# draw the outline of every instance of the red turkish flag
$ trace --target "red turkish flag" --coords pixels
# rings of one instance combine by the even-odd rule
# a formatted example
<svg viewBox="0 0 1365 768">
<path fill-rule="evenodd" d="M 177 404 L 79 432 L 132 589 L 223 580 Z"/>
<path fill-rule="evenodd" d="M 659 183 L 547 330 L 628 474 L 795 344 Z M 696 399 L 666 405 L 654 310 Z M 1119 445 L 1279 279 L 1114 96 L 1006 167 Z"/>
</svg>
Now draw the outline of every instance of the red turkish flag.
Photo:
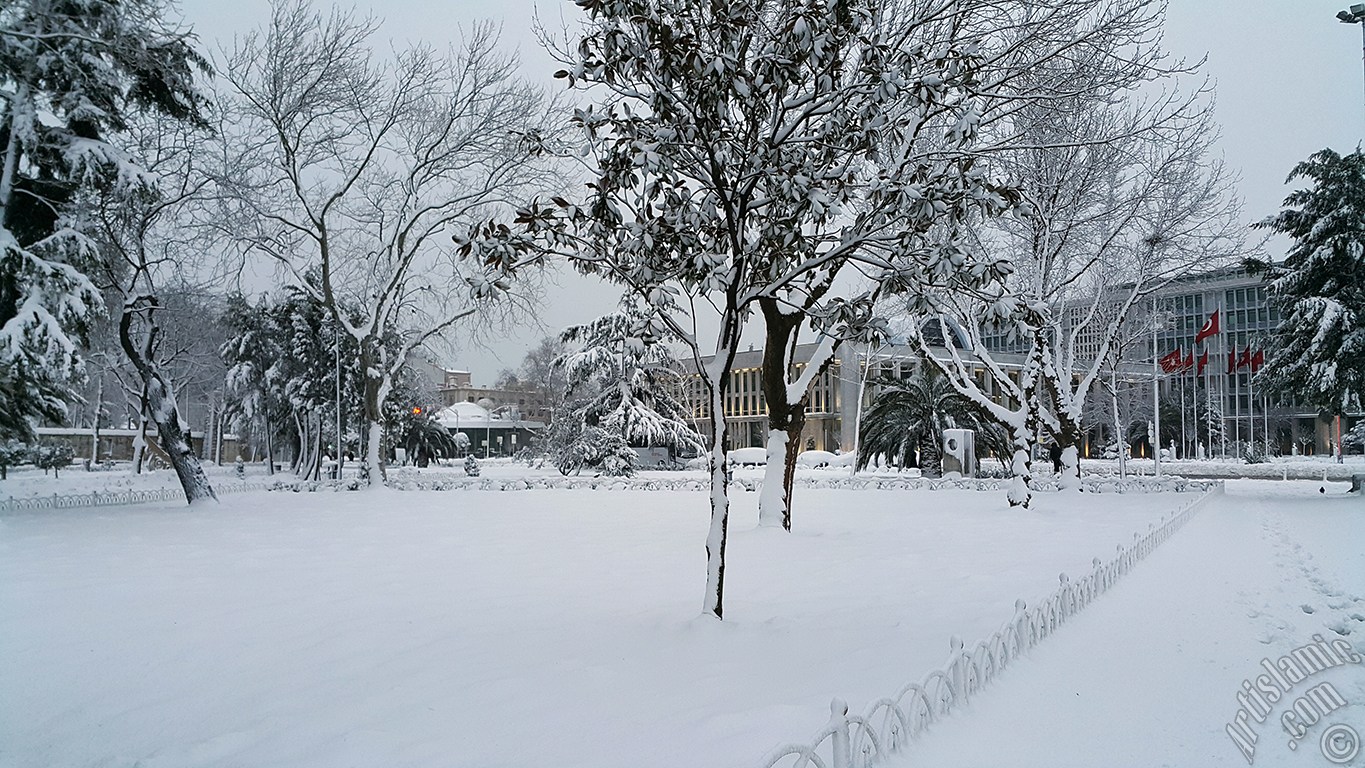
<svg viewBox="0 0 1365 768">
<path fill-rule="evenodd" d="M 1219 311 L 1215 310 L 1205 322 L 1195 337 L 1195 342 L 1198 343 L 1209 337 L 1216 335 L 1220 329 Z"/>
<path fill-rule="evenodd" d="M 1249 345 L 1241 354 L 1238 358 L 1236 366 L 1239 369 L 1243 367 L 1248 367 L 1251 365 L 1253 358 L 1252 352 Z"/>
<path fill-rule="evenodd" d="M 1259 368 L 1263 366 L 1265 361 L 1265 355 L 1263 350 L 1258 350 L 1252 357 L 1250 363 L 1250 370 L 1254 373 L 1259 370 Z"/>
<path fill-rule="evenodd" d="M 1209 359 L 1209 354 L 1207 350 L 1205 350 L 1198 359 L 1198 363 L 1196 373 L 1196 375 L 1202 375 Z"/>
<path fill-rule="evenodd" d="M 1158 362 L 1163 372 L 1168 373 L 1172 373 L 1182 368 L 1184 361 L 1184 351 L 1178 348 L 1159 358 Z"/>
</svg>

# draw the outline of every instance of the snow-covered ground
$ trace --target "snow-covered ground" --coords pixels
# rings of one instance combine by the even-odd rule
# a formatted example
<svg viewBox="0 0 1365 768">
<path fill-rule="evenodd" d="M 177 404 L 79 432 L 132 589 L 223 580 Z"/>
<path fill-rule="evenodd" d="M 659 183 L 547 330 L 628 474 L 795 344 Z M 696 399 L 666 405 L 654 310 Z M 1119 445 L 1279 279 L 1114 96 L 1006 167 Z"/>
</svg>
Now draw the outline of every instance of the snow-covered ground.
<svg viewBox="0 0 1365 768">
<path fill-rule="evenodd" d="M 1322 495 L 1320 482 L 1237 481 L 1109 593 L 1072 620 L 955 715 L 940 723 L 890 766 L 898 767 L 978 768 L 1002 763 L 1018 767 L 1167 766 L 1286 766 L 1365 765 L 1365 751 L 1350 759 L 1350 733 L 1365 737 L 1365 609 L 1365 499 L 1344 495 L 1338 483 Z M 1267 710 L 1249 696 L 1243 728 L 1237 721 L 1243 680 L 1257 687 L 1263 659 L 1274 665 L 1317 639 L 1355 653 L 1357 660 L 1312 673 Z M 1321 720 L 1306 726 L 1296 714 L 1287 724 L 1281 718 L 1303 696 L 1313 703 L 1334 702 L 1322 688 L 1316 697 L 1307 692 L 1323 683 L 1330 684 L 1347 704 L 1328 713 L 1306 708 Z M 1328 737 L 1335 761 L 1324 757 L 1323 736 Z M 1278 680 L 1260 680 L 1279 691 Z M 1232 724 L 1241 741 L 1227 731 Z"/>
<path fill-rule="evenodd" d="M 0 766 L 479 766 L 752 766 L 775 744 L 802 739 L 825 721 L 832 696 L 862 704 L 942 663 L 950 636 L 983 637 L 1011 615 L 1016 598 L 1034 600 L 1055 588 L 1059 571 L 1079 572 L 1186 500 L 1190 495 L 1039 496 L 1034 511 L 1009 510 L 997 492 L 800 490 L 794 500 L 795 533 L 757 529 L 756 493 L 737 493 L 727 569 L 725 623 L 699 618 L 704 567 L 705 493 L 622 491 L 244 493 L 193 511 L 176 503 L 0 516 Z M 1152 559 L 1128 579 L 1160 577 L 1161 561 Z M 1124 659 L 1097 646 L 1090 651 L 1122 669 Z"/>
</svg>

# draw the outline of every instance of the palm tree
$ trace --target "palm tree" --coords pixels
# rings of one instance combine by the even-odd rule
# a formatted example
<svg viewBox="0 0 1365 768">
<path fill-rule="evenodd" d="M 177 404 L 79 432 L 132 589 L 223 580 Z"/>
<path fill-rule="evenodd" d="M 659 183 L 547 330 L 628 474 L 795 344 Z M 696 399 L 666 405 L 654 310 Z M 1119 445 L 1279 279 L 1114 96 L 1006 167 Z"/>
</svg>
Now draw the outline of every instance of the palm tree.
<svg viewBox="0 0 1365 768">
<path fill-rule="evenodd" d="M 888 462 L 903 466 L 911 464 L 918 448 L 918 464 L 924 477 L 936 478 L 942 475 L 941 435 L 944 429 L 958 427 L 978 430 L 989 423 L 970 400 L 958 393 L 947 380 L 935 370 L 922 366 L 913 376 L 906 380 L 884 379 L 878 382 L 880 389 L 862 420 L 861 434 L 859 438 L 857 465 L 861 470 L 875 457 L 884 457 Z"/>
</svg>

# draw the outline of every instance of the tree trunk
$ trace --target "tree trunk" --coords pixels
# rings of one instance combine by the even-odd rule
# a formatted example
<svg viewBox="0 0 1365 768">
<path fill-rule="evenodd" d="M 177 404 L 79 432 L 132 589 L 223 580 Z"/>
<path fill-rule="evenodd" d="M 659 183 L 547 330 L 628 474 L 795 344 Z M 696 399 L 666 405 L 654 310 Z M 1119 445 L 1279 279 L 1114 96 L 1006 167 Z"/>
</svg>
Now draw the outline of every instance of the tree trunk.
<svg viewBox="0 0 1365 768">
<path fill-rule="evenodd" d="M 723 408 L 724 403 L 723 384 L 714 381 L 707 384 L 711 395 L 711 416 L 713 436 L 709 459 L 711 519 L 706 542 L 707 568 L 706 590 L 704 600 L 704 612 L 712 614 L 718 619 L 723 619 L 723 603 L 725 556 L 728 532 L 728 487 L 730 472 L 727 458 L 728 436 Z"/>
<path fill-rule="evenodd" d="M 728 486 L 730 474 L 727 458 L 728 436 L 724 408 L 724 400 L 741 331 L 740 318 L 732 303 L 722 315 L 719 342 L 711 363 L 706 370 L 699 371 L 708 391 L 713 432 L 709 461 L 711 518 L 706 543 L 707 573 L 703 611 L 723 620 L 725 554 L 728 535 Z"/>
<path fill-rule="evenodd" d="M 1082 489 L 1079 466 L 1079 446 L 1081 438 L 1080 426 L 1069 418 L 1060 417 L 1061 427 L 1054 437 L 1061 452 L 1062 471 L 1059 477 L 1059 489 L 1064 490 L 1071 490 L 1078 491 Z"/>
<path fill-rule="evenodd" d="M 100 417 L 103 401 L 104 377 L 101 373 L 98 380 L 92 422 L 92 430 L 91 453 L 87 467 L 87 471 L 93 471 L 98 463 L 98 454 L 100 431 Z"/>
<path fill-rule="evenodd" d="M 791 530 L 791 509 L 794 474 L 806 417 L 805 413 L 809 398 L 808 386 L 794 402 L 790 398 L 789 377 L 794 374 L 793 359 L 799 329 L 806 317 L 799 313 L 784 313 L 776 300 L 764 298 L 759 300 L 765 321 L 765 344 L 760 378 L 768 415 L 767 461 L 759 504 L 759 524 Z M 819 369 L 810 378 L 811 383 L 833 360 L 832 353 L 828 359 L 808 361 Z"/>
<path fill-rule="evenodd" d="M 274 462 L 273 441 L 273 433 L 270 421 L 268 405 L 263 410 L 263 417 L 267 471 L 267 476 L 273 476 L 275 472 Z"/>
<path fill-rule="evenodd" d="M 1015 449 L 1011 465 L 1012 478 L 1007 493 L 1008 502 L 1011 507 L 1018 506 L 1027 509 L 1031 501 L 1031 454 L 1033 429 L 1031 424 L 1026 424 L 1021 428 L 1011 428 Z"/>
<path fill-rule="evenodd" d="M 216 500 L 216 496 L 192 448 L 192 442 L 181 421 L 172 387 L 155 362 L 153 352 L 158 331 L 153 315 L 158 305 L 154 296 L 143 296 L 126 305 L 119 324 L 120 341 L 125 353 L 143 380 L 147 409 L 158 430 L 158 441 L 162 450 L 169 458 L 190 504 L 209 499 Z M 134 315 L 142 312 L 146 314 L 147 331 L 141 347 L 134 343 L 131 326 Z"/>
<path fill-rule="evenodd" d="M 293 439 L 294 445 L 293 455 L 290 463 L 290 471 L 298 476 L 302 471 L 304 459 L 303 454 L 307 444 L 305 441 L 304 433 L 302 424 L 299 418 L 297 410 L 291 412 L 295 427 Z"/>
<path fill-rule="evenodd" d="M 941 434 L 933 434 L 933 430 L 920 435 L 919 442 L 919 464 L 922 478 L 936 479 L 942 477 L 942 451 L 940 443 Z"/>
<path fill-rule="evenodd" d="M 384 397 L 387 389 L 385 375 L 379 368 L 380 364 L 372 348 L 378 340 L 364 339 L 360 345 L 361 351 L 360 360 L 363 378 L 362 434 L 366 436 L 366 444 L 359 471 L 362 482 L 372 487 L 382 484 L 386 479 L 386 470 L 381 449 L 383 416 L 382 411 Z"/>
</svg>

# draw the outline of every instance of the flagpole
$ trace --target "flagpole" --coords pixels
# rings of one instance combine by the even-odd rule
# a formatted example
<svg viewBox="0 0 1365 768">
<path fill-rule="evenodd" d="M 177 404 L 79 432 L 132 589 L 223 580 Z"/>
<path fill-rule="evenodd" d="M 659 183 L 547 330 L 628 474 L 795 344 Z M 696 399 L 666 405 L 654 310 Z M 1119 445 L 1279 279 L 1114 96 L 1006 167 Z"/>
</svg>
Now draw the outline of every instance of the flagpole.
<svg viewBox="0 0 1365 768">
<path fill-rule="evenodd" d="M 1249 397 L 1249 443 L 1254 444 L 1254 375 L 1249 375 L 1248 383 Z M 1248 357 L 1251 358 L 1250 349 L 1248 345 Z M 1249 371 L 1251 366 L 1249 361 L 1248 365 Z M 1268 447 L 1265 452 L 1268 454 Z"/>
<path fill-rule="evenodd" d="M 1270 435 L 1268 421 L 1268 398 L 1263 394 L 1263 425 L 1267 443 L 1267 454 L 1269 454 L 1269 450 L 1268 443 Z M 1278 450 L 1278 444 L 1277 446 L 1277 452 Z"/>
<path fill-rule="evenodd" d="M 1234 450 L 1236 450 L 1236 446 L 1240 444 L 1240 376 L 1238 372 L 1238 362 L 1235 347 L 1229 354 L 1229 358 L 1232 364 L 1231 382 L 1230 386 L 1234 400 Z"/>
<path fill-rule="evenodd" d="M 1160 460 L 1161 443 L 1160 434 L 1159 385 L 1157 333 L 1159 322 L 1156 312 L 1156 300 L 1153 296 L 1152 303 L 1153 331 L 1152 336 L 1153 388 L 1153 434 L 1149 436 L 1149 444 L 1153 447 L 1154 471 L 1154 476 L 1159 478 L 1161 473 Z"/>
<path fill-rule="evenodd" d="M 1186 429 L 1185 411 L 1186 387 L 1186 376 L 1184 376 L 1182 369 L 1180 379 L 1180 417 L 1181 421 L 1180 438 L 1180 458 L 1186 458 L 1188 455 L 1188 441 Z M 1183 364 L 1183 351 L 1181 354 Z"/>
</svg>

